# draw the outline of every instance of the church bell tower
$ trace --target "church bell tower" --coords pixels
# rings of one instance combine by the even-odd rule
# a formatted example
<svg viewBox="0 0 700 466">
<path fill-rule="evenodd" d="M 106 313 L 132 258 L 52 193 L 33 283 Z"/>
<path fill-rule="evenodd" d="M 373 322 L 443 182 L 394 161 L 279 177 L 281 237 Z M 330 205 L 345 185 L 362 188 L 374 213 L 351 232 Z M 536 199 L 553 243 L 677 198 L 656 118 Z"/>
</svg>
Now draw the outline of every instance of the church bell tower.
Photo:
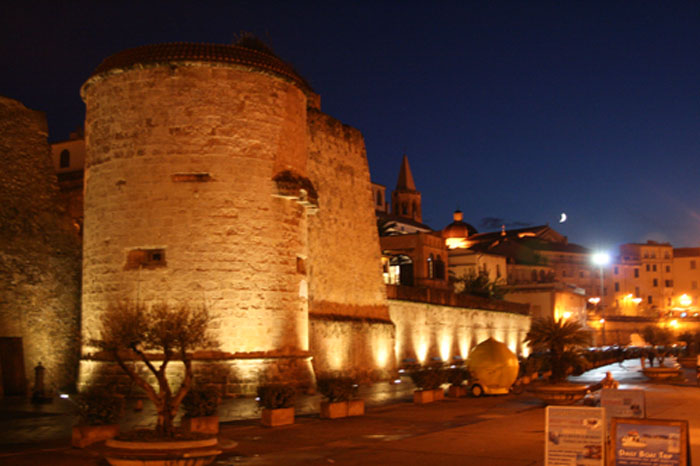
<svg viewBox="0 0 700 466">
<path fill-rule="evenodd" d="M 404 154 L 396 187 L 392 193 L 392 214 L 399 217 L 409 219 L 422 224 L 421 194 L 416 188 L 407 157 Z"/>
</svg>

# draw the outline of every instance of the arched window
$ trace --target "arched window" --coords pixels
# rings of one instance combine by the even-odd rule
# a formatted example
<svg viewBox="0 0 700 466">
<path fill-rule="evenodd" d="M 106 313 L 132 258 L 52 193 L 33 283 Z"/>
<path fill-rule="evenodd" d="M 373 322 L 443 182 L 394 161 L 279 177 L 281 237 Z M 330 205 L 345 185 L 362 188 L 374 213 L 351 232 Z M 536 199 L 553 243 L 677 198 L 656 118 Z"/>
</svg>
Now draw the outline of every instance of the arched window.
<svg viewBox="0 0 700 466">
<path fill-rule="evenodd" d="M 401 207 L 401 209 L 402 215 L 408 215 L 408 206 L 406 202 L 402 202 Z"/>
<path fill-rule="evenodd" d="M 435 278 L 440 279 L 444 279 L 445 277 L 445 265 L 443 261 L 442 260 L 440 255 L 438 255 L 435 262 Z"/>
<path fill-rule="evenodd" d="M 435 270 L 434 257 L 432 253 L 431 253 L 427 260 L 428 276 L 428 278 L 435 278 Z"/>
<path fill-rule="evenodd" d="M 70 166 L 70 152 L 66 149 L 64 149 L 60 154 L 59 167 L 62 168 L 66 168 Z"/>
<path fill-rule="evenodd" d="M 413 277 L 413 263 L 410 256 L 400 255 L 391 257 L 390 262 L 390 277 L 391 275 L 390 283 L 408 286 L 413 286 L 414 282 Z"/>
</svg>

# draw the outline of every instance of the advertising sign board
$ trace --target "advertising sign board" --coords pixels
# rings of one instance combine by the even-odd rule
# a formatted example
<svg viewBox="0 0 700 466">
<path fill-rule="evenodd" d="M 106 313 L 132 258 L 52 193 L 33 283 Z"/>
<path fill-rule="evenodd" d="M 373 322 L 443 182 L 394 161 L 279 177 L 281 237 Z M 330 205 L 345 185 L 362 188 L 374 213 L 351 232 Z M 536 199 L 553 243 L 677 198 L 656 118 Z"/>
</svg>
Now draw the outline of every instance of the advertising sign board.
<svg viewBox="0 0 700 466">
<path fill-rule="evenodd" d="M 688 425 L 686 420 L 672 420 L 621 418 L 613 417 L 611 421 L 611 439 L 610 466 L 688 466 Z"/>
<path fill-rule="evenodd" d="M 604 447 L 606 436 L 604 408 L 589 407 L 547 406 L 546 414 L 545 466 L 604 466 Z"/>
</svg>

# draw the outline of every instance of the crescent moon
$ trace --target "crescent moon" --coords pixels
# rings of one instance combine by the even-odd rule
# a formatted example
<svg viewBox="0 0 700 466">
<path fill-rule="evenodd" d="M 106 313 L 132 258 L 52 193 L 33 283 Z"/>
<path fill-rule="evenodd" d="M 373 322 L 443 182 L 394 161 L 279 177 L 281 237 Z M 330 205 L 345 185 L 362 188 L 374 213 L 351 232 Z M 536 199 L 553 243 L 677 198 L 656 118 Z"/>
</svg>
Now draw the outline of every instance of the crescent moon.
<svg viewBox="0 0 700 466">
<path fill-rule="evenodd" d="M 561 217 L 559 223 L 563 223 L 567 220 L 567 216 L 566 213 L 562 212 L 561 215 Z"/>
</svg>

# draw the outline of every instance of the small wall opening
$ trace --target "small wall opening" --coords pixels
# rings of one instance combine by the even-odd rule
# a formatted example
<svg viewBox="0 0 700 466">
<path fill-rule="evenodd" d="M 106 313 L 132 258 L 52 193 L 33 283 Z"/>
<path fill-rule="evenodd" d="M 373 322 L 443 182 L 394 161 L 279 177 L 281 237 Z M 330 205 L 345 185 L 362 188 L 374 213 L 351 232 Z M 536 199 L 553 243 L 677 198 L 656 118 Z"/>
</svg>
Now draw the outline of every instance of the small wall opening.
<svg viewBox="0 0 700 466">
<path fill-rule="evenodd" d="M 165 249 L 136 249 L 128 252 L 125 270 L 130 270 L 142 268 L 157 268 L 166 266 Z"/>
</svg>

